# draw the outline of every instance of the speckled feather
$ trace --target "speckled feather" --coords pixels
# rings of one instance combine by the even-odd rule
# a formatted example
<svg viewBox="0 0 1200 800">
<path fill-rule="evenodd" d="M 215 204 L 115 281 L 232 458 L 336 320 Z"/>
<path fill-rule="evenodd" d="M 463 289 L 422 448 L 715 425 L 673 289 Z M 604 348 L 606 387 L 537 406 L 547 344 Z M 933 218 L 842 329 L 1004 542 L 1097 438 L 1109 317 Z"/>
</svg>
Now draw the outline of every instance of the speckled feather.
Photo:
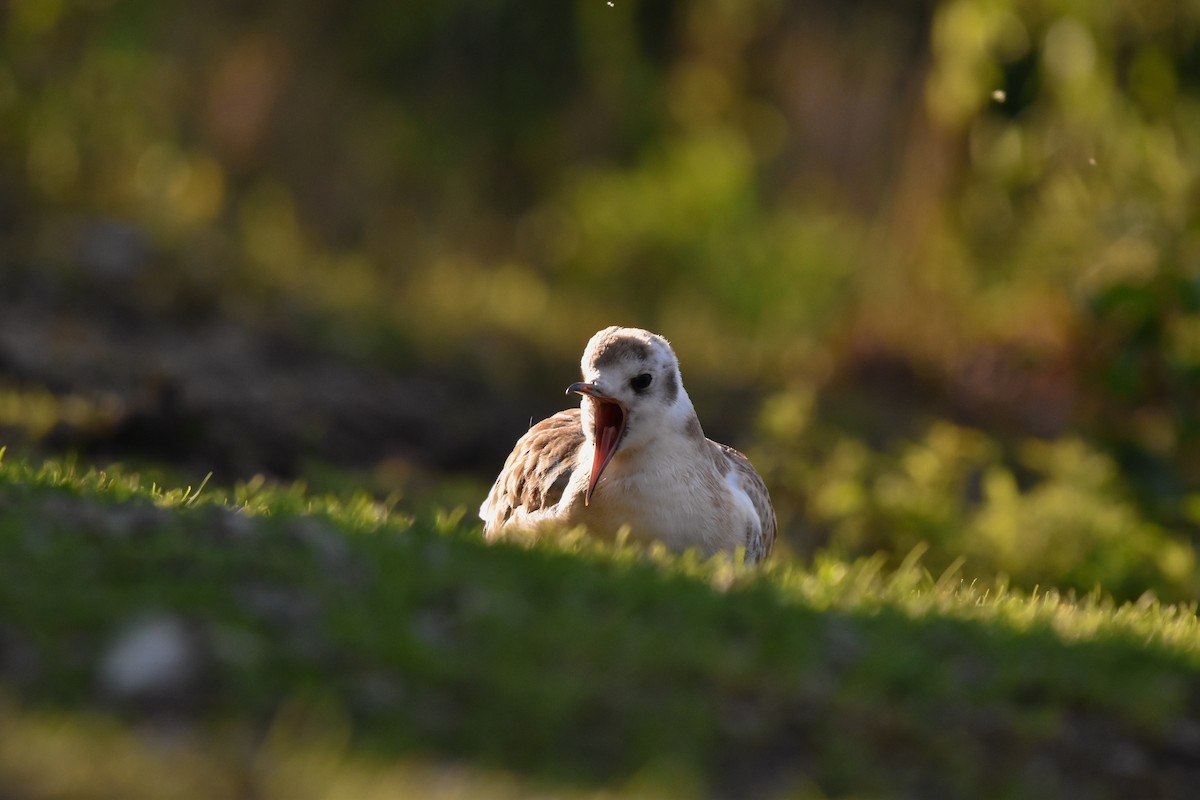
<svg viewBox="0 0 1200 800">
<path fill-rule="evenodd" d="M 559 502 L 575 467 L 578 451 L 585 441 L 580 409 L 563 410 L 532 426 L 517 442 L 507 459 L 481 510 L 486 532 L 500 529 L 516 516 L 522 517 L 553 507 Z"/>
<path fill-rule="evenodd" d="M 777 537 L 778 525 L 776 515 L 766 485 L 747 457 L 740 452 L 731 447 L 707 440 L 722 451 L 732 470 L 736 472 L 739 483 L 750 499 L 762 526 L 756 535 L 748 535 L 746 545 L 746 561 L 751 562 L 761 561 L 771 554 Z"/>
</svg>

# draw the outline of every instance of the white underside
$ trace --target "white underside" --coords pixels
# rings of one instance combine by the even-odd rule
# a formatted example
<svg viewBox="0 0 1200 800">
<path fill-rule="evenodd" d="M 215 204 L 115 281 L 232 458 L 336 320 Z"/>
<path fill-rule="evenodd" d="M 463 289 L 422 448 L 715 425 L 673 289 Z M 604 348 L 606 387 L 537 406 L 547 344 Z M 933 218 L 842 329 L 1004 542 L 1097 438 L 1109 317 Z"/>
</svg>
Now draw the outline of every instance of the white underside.
<svg viewBox="0 0 1200 800">
<path fill-rule="evenodd" d="M 572 525 L 583 524 L 595 535 L 612 539 L 625 526 L 632 541 L 659 541 L 676 551 L 695 548 L 706 555 L 743 546 L 752 531 L 756 536 L 760 525 L 754 506 L 733 469 L 718 475 L 711 458 L 697 448 L 714 446 L 709 441 L 681 440 L 675 448 L 658 448 L 618 453 L 603 474 L 589 505 L 584 507 L 580 496 L 589 474 L 580 468 L 553 517 Z M 579 461 L 590 464 L 591 447 L 583 447 Z"/>
</svg>

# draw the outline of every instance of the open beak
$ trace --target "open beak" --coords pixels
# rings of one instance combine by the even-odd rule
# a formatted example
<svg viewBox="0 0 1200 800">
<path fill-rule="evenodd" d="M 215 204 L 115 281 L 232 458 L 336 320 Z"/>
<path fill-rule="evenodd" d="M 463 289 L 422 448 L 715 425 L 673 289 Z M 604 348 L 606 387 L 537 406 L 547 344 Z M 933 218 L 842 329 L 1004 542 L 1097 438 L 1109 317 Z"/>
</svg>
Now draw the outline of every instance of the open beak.
<svg viewBox="0 0 1200 800">
<path fill-rule="evenodd" d="M 595 404 L 593 440 L 594 444 L 594 458 L 588 486 L 585 495 L 585 505 L 590 504 L 590 499 L 603 472 L 615 454 L 625 431 L 627 414 L 624 405 L 618 400 L 604 393 L 593 383 L 577 382 L 567 388 L 567 393 L 575 393 L 592 398 Z"/>
</svg>

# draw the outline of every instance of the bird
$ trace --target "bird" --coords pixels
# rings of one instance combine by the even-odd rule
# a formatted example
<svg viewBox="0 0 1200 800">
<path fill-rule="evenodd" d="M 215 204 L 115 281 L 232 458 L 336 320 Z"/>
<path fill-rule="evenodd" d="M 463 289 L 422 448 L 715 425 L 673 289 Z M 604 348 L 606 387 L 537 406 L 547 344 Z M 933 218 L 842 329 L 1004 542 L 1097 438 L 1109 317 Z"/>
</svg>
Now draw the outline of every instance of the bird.
<svg viewBox="0 0 1200 800">
<path fill-rule="evenodd" d="M 479 510 L 486 540 L 495 540 L 515 529 L 572 529 L 582 525 L 589 534 L 612 541 L 623 535 L 640 544 L 659 542 L 672 551 L 698 550 L 703 556 L 743 550 L 745 563 L 758 563 L 770 556 L 777 534 L 777 519 L 766 485 L 747 457 L 731 447 L 707 439 L 692 402 L 683 385 L 678 359 L 666 337 L 638 328 L 610 326 L 592 335 L 581 358 L 582 381 L 567 386 L 566 393 L 581 395 L 580 406 L 561 411 L 531 426 L 518 440 Z"/>
</svg>

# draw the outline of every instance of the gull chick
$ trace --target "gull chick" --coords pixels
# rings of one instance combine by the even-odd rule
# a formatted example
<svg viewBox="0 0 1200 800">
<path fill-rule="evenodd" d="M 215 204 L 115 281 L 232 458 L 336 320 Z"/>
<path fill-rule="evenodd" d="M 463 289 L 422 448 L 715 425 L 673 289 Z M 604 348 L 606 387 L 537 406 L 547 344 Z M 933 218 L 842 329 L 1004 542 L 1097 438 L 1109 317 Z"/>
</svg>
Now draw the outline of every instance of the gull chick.
<svg viewBox="0 0 1200 800">
<path fill-rule="evenodd" d="M 734 449 L 707 439 L 682 381 L 676 356 L 666 338 L 645 330 L 612 326 L 596 333 L 587 344 L 581 363 L 583 381 L 570 385 L 566 392 L 582 395 L 581 406 L 558 413 L 532 426 L 517 442 L 479 512 L 487 539 L 496 538 L 504 529 L 585 526 L 591 534 L 612 540 L 626 526 L 631 541 L 659 541 L 675 551 L 695 548 L 705 555 L 744 548 L 746 562 L 755 563 L 769 556 L 777 533 L 776 517 L 765 484 L 746 457 Z"/>
</svg>

